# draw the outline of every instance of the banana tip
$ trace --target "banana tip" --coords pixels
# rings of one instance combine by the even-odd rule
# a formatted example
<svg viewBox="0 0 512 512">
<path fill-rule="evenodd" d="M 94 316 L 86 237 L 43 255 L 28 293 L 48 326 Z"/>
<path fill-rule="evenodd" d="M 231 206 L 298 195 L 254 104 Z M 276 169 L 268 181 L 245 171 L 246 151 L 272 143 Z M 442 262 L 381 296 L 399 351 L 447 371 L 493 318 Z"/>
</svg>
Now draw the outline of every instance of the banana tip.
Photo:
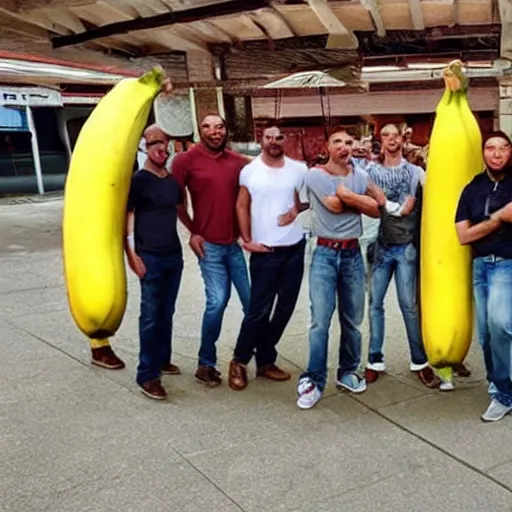
<svg viewBox="0 0 512 512">
<path fill-rule="evenodd" d="M 159 65 L 157 65 L 147 72 L 142 75 L 139 79 L 140 83 L 149 84 L 154 83 L 158 85 L 161 85 L 165 77 L 165 72 L 163 68 Z"/>
</svg>

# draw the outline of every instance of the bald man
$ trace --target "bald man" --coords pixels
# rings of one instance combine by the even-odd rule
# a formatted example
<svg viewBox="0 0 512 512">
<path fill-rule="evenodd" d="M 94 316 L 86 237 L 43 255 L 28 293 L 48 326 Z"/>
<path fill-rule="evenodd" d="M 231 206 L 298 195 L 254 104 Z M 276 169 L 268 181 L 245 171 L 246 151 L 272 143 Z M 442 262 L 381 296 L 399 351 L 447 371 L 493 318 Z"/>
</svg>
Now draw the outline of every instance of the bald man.
<svg viewBox="0 0 512 512">
<path fill-rule="evenodd" d="M 141 301 L 139 321 L 140 352 L 136 380 L 143 394 L 151 398 L 161 400 L 166 398 L 167 394 L 161 383 L 162 374 L 180 374 L 179 368 L 171 363 L 171 349 L 173 317 L 183 269 L 182 249 L 177 230 L 177 207 L 183 203 L 182 189 L 176 180 L 165 168 L 169 153 L 170 136 L 154 123 L 145 130 L 144 135 L 147 157 L 143 167 L 134 174 L 128 201 L 126 225 L 127 238 L 125 247 L 130 267 L 140 280 L 141 290 Z"/>
</svg>

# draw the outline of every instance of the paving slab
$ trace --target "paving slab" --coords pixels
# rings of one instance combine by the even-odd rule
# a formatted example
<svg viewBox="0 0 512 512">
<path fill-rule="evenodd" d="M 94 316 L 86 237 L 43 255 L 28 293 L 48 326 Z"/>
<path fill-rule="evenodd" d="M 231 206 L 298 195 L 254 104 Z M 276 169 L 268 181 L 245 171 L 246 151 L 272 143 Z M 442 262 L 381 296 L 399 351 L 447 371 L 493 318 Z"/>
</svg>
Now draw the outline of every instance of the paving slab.
<svg viewBox="0 0 512 512">
<path fill-rule="evenodd" d="M 203 285 L 194 256 L 185 248 L 185 268 L 174 324 L 173 359 L 182 369 L 183 375 L 163 377 L 170 399 L 159 404 L 141 395 L 134 381 L 138 352 L 139 285 L 134 275 L 128 272 L 128 303 L 123 323 L 112 343 L 128 365 L 123 371 L 111 372 L 90 366 L 88 342 L 76 327 L 68 310 L 62 267 L 61 232 L 62 199 L 0 205 L 0 382 L 0 511 L 178 511 L 338 511 L 364 509 L 400 512 L 439 508 L 477 512 L 512 512 L 512 417 L 494 425 L 483 425 L 478 418 L 488 403 L 480 347 L 474 343 L 467 358 L 474 374 L 468 379 L 457 379 L 457 391 L 444 394 L 424 388 L 409 370 L 409 353 L 393 286 L 386 301 L 386 354 L 389 373 L 358 397 L 337 391 L 334 384 L 339 334 L 337 318 L 333 317 L 329 355 L 330 376 L 324 399 L 310 412 L 296 408 L 296 380 L 307 363 L 309 315 L 307 271 L 294 315 L 279 346 L 279 363 L 293 374 L 290 382 L 274 383 L 255 378 L 253 362 L 250 366 L 250 385 L 244 392 L 232 392 L 225 383 L 218 389 L 207 389 L 194 379 L 204 298 Z M 240 303 L 233 291 L 218 346 L 219 368 L 225 376 L 242 318 Z M 363 324 L 364 364 L 368 342 L 367 316 Z M 311 242 L 306 252 L 306 268 L 311 260 Z M 180 233 L 186 247 L 186 233 Z"/>
</svg>

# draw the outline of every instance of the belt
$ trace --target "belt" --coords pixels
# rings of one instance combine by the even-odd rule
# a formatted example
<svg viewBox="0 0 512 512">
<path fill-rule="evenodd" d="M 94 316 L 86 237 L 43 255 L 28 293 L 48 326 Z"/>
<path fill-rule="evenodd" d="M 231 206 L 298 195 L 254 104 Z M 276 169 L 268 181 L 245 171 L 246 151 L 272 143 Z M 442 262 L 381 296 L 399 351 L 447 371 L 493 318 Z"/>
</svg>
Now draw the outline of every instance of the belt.
<svg viewBox="0 0 512 512">
<path fill-rule="evenodd" d="M 356 249 L 359 248 L 359 243 L 358 239 L 337 240 L 319 237 L 318 237 L 317 241 L 317 245 L 329 248 L 329 249 L 338 250 Z"/>
<path fill-rule="evenodd" d="M 261 244 L 265 247 L 271 251 L 269 252 L 278 252 L 293 249 L 300 246 L 305 243 L 305 238 L 303 238 L 298 242 L 296 243 L 291 245 L 277 246 L 270 246 L 265 244 Z"/>
<path fill-rule="evenodd" d="M 498 262 L 505 261 L 509 260 L 509 258 L 501 257 L 493 254 L 489 254 L 491 255 L 488 255 L 481 257 L 485 262 L 495 263 Z"/>
</svg>

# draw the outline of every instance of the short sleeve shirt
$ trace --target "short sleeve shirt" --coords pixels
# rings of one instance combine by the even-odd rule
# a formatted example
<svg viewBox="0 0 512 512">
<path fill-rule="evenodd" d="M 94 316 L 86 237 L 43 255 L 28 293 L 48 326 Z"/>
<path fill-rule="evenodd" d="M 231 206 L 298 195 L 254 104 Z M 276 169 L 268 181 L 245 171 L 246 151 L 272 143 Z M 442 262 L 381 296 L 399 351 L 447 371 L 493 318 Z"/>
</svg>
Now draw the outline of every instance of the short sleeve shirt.
<svg viewBox="0 0 512 512">
<path fill-rule="evenodd" d="M 259 156 L 246 166 L 240 174 L 240 185 L 248 189 L 251 199 L 251 233 L 253 241 L 270 246 L 292 246 L 304 238 L 304 231 L 298 219 L 286 226 L 278 226 L 279 216 L 289 211 L 295 204 L 296 193 L 303 202 L 301 196 L 304 192 L 306 176 L 308 172 L 307 164 L 285 157 L 283 167 L 276 168 L 267 166 Z"/>
<path fill-rule="evenodd" d="M 127 204 L 127 212 L 135 212 L 135 224 L 134 228 L 135 248 L 137 252 L 144 252 L 167 253 L 181 252 L 181 245 L 177 230 L 177 206 L 183 203 L 182 191 L 177 181 L 170 175 L 160 178 L 147 170 L 139 170 L 133 176 Z"/>
<path fill-rule="evenodd" d="M 360 237 L 362 233 L 361 213 L 353 211 L 340 213 L 333 213 L 324 206 L 323 201 L 326 197 L 335 195 L 338 186 L 343 185 L 350 190 L 361 195 L 365 194 L 368 186 L 368 174 L 357 166 L 353 166 L 353 171 L 346 176 L 333 175 L 320 167 L 314 167 L 308 172 L 306 180 L 311 211 L 311 231 L 314 236 L 338 240 L 346 240 Z"/>
<path fill-rule="evenodd" d="M 236 204 L 239 188 L 239 178 L 241 170 L 249 161 L 246 157 L 228 149 L 218 153 L 213 153 L 200 143 L 187 151 L 176 155 L 172 162 L 172 174 L 183 189 L 188 189 L 191 199 L 193 211 L 193 232 L 200 235 L 208 242 L 226 245 L 234 243 L 238 237 L 239 231 L 236 216 Z"/>
<path fill-rule="evenodd" d="M 485 171 L 475 177 L 464 189 L 459 200 L 456 215 L 455 222 L 469 221 L 471 225 L 478 224 L 488 219 L 490 215 L 512 201 L 512 175 L 508 175 L 499 182 L 492 181 Z M 493 255 L 505 258 L 512 258 L 512 224 L 505 223 L 496 230 L 485 237 L 472 243 L 472 247 L 475 257 Z"/>
<path fill-rule="evenodd" d="M 419 186 L 424 182 L 425 174 L 422 168 L 402 159 L 399 165 L 394 167 L 386 167 L 377 162 L 371 162 L 366 168 L 369 178 L 383 190 L 388 200 L 398 203 L 403 204 L 408 196 L 416 197 Z M 416 207 L 410 215 L 402 217 L 395 217 L 389 214 L 382 208 L 378 240 L 385 245 L 404 245 L 414 242 L 417 238 L 417 233 L 419 226 L 418 211 Z"/>
</svg>

